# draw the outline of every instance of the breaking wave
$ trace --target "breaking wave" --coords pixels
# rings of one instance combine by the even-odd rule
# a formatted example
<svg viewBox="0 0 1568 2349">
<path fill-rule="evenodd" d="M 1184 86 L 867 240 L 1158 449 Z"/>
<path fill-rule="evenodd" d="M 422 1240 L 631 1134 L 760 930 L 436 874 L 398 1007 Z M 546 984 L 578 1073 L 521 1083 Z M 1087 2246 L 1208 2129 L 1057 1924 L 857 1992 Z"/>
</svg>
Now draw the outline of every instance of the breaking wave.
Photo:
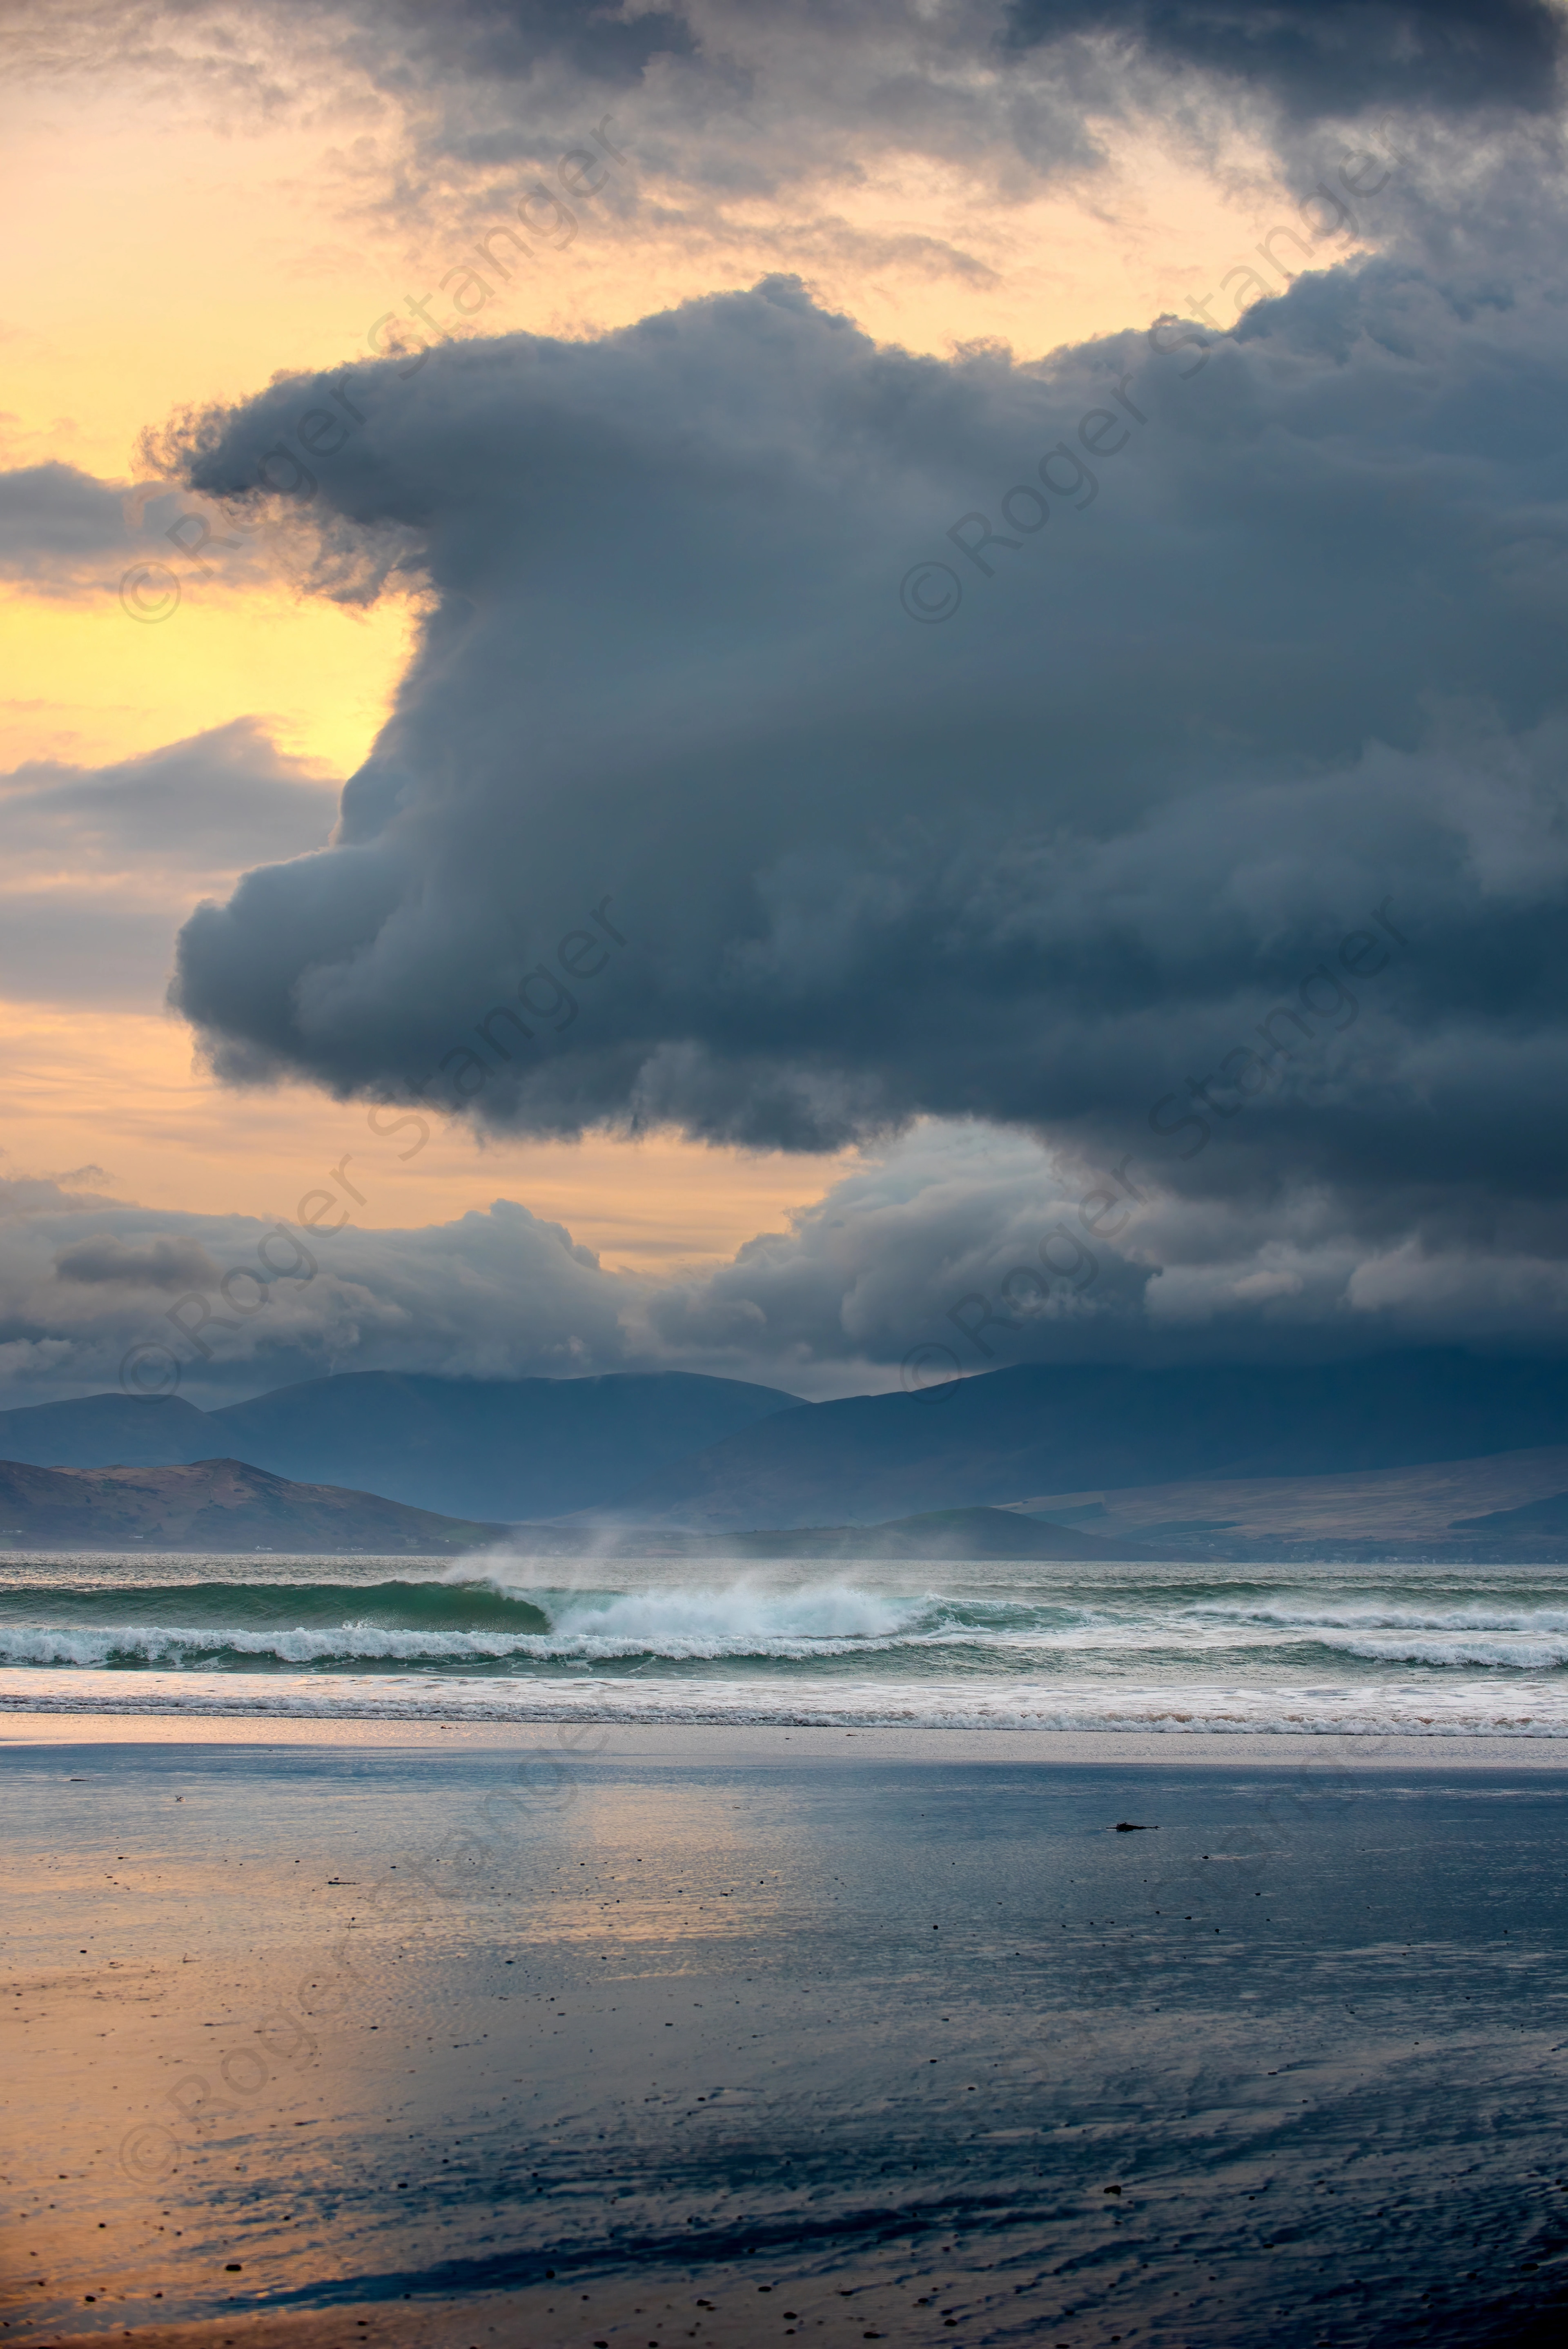
<svg viewBox="0 0 1568 2349">
<path fill-rule="evenodd" d="M 506 1719 L 561 1706 L 609 1719 L 904 1721 L 973 1726 L 1361 1726 L 1501 1722 L 1568 1723 L 1568 1572 L 1277 1568 L 926 1567 L 942 1588 L 898 1588 L 898 1572 L 860 1566 L 840 1578 L 740 1569 L 699 1581 L 677 1562 L 635 1568 L 637 1587 L 561 1587 L 570 1565 L 491 1556 L 450 1565 L 429 1579 L 346 1580 L 342 1561 L 294 1561 L 256 1581 L 254 1561 L 198 1560 L 185 1578 L 176 1561 L 137 1560 L 107 1574 L 103 1559 L 0 1566 L 0 1702 L 88 1705 L 227 1709 L 214 1692 L 231 1685 L 242 1709 L 483 1707 Z M 584 1560 L 578 1573 L 603 1578 L 608 1562 Z"/>
</svg>

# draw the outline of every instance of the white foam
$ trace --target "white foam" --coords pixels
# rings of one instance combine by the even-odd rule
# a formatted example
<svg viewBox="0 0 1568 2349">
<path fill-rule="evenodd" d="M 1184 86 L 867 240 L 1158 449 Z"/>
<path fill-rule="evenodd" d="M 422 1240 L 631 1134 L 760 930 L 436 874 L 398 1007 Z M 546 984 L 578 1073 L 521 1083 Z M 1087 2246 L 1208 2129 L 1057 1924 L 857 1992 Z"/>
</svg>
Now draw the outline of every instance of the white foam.
<svg viewBox="0 0 1568 2349">
<path fill-rule="evenodd" d="M 1323 1642 L 1346 1653 L 1373 1661 L 1457 1668 L 1480 1666 L 1532 1671 L 1559 1669 L 1568 1661 L 1568 1639 L 1496 1638 L 1486 1640 L 1449 1635 L 1447 1639 L 1389 1635 L 1381 1638 L 1326 1640 Z"/>
<path fill-rule="evenodd" d="M 523 1722 L 591 1719 L 608 1722 L 1124 1731 L 1138 1733 L 1326 1734 L 1568 1738 L 1568 1684 L 1545 1683 L 1509 1694 L 1493 1681 L 1269 1687 L 1209 1683 L 818 1682 L 602 1676 L 502 1682 L 428 1675 L 294 1679 L 282 1674 L 0 1670 L 0 1712 Z"/>
<path fill-rule="evenodd" d="M 933 1594 L 902 1596 L 871 1592 L 842 1582 L 779 1588 L 748 1578 L 717 1588 L 665 1587 L 624 1592 L 534 1595 L 551 1619 L 551 1631 L 531 1642 L 531 1652 L 544 1660 L 608 1661 L 643 1653 L 672 1661 L 713 1661 L 754 1657 L 800 1661 L 892 1649 L 919 1637 L 921 1620 L 944 1603 Z"/>
<path fill-rule="evenodd" d="M 1399 1630 L 1442 1631 L 1522 1631 L 1532 1633 L 1568 1633 L 1568 1610 L 1558 1609 L 1494 1609 L 1471 1604 L 1437 1609 L 1368 1602 L 1350 1604 L 1305 1600 L 1295 1604 L 1276 1603 L 1241 1607 L 1211 1601 L 1199 1603 L 1191 1610 L 1195 1617 L 1227 1624 L 1271 1626 L 1295 1630 Z"/>
<path fill-rule="evenodd" d="M 222 1628 L 103 1626 L 92 1630 L 7 1628 L 0 1631 L 0 1662 L 38 1665 L 67 1663 L 91 1668 L 119 1658 L 151 1664 L 176 1664 L 184 1657 L 203 1657 L 224 1651 L 293 1663 L 385 1661 L 447 1662 L 498 1661 L 538 1650 L 544 1644 L 525 1635 L 459 1631 L 422 1632 L 351 1624 L 321 1630 L 275 1628 L 259 1630 Z"/>
<path fill-rule="evenodd" d="M 877 1596 L 842 1584 L 770 1591 L 746 1582 L 722 1588 L 571 1595 L 532 1592 L 532 1602 L 552 1620 L 548 1633 L 383 1628 L 356 1621 L 323 1628 L 110 1625 L 81 1627 L 0 1626 L 0 1664 L 102 1666 L 116 1661 L 172 1666 L 224 1652 L 296 1664 L 401 1661 L 459 1666 L 465 1661 L 598 1662 L 651 1654 L 670 1661 L 757 1658 L 795 1662 L 886 1651 L 907 1643 L 924 1644 L 917 1623 L 943 1602 L 929 1597 Z M 985 1635 L 941 1630 L 924 1639 L 962 1642 Z"/>
</svg>

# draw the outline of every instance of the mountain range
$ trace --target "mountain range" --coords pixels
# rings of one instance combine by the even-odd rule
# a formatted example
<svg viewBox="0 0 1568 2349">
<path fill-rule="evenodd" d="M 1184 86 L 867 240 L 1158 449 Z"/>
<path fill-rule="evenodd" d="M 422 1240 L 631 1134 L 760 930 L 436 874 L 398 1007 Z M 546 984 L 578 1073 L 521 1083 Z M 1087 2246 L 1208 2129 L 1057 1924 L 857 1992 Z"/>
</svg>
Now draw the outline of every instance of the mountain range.
<svg viewBox="0 0 1568 2349">
<path fill-rule="evenodd" d="M 548 1518 L 613 1501 L 626 1488 L 771 1413 L 804 1407 L 790 1394 L 761 1385 L 681 1372 L 511 1381 L 455 1381 L 420 1374 L 365 1371 L 299 1382 L 208 1413 L 178 1397 L 141 1399 L 111 1392 L 0 1413 L 0 1459 L 45 1466 L 177 1465 L 222 1456 L 241 1459 L 289 1480 L 361 1488 L 439 1515 L 509 1522 Z"/>
<path fill-rule="evenodd" d="M 1537 1360 L 1486 1359 L 1456 1350 L 1411 1350 L 1319 1366 L 1219 1365 L 1147 1370 L 1111 1365 L 1026 1366 L 975 1376 L 922 1395 L 897 1393 L 842 1400 L 769 1415 L 649 1475 L 596 1514 L 602 1520 L 719 1527 L 868 1522 L 917 1511 L 1018 1504 L 1032 1496 L 1206 1479 L 1305 1478 L 1393 1469 L 1559 1444 L 1568 1432 L 1568 1364 Z"/>
<path fill-rule="evenodd" d="M 779 1389 L 683 1372 L 485 1382 L 374 1371 L 302 1382 L 210 1413 L 182 1402 L 105 1394 L 0 1414 L 0 1459 L 53 1467 L 170 1466 L 224 1458 L 298 1484 L 346 1487 L 462 1523 L 727 1532 L 867 1526 L 944 1512 L 1002 1509 L 1077 1527 L 1096 1544 L 1224 1550 L 1239 1541 L 1490 1538 L 1559 1536 L 1552 1504 L 1568 1483 L 1568 1364 L 1414 1350 L 1316 1366 L 1220 1365 L 1148 1370 L 1110 1365 L 1030 1366 L 975 1375 L 928 1394 L 889 1393 L 808 1405 Z"/>
</svg>

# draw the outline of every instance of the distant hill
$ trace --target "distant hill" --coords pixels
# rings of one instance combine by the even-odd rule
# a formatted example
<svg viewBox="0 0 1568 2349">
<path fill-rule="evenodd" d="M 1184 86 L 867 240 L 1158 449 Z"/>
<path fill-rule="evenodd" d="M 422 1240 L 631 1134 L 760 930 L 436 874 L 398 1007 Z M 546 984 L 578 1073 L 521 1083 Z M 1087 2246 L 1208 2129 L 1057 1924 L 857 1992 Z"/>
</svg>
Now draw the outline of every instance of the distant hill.
<svg viewBox="0 0 1568 2349">
<path fill-rule="evenodd" d="M 1559 1493 L 1514 1507 L 1452 1520 L 1454 1533 L 1568 1538 L 1568 1491 Z"/>
<path fill-rule="evenodd" d="M 594 1512 L 602 1521 L 738 1528 L 872 1522 L 913 1512 L 1014 1504 L 1029 1495 L 1191 1481 L 1340 1475 L 1557 1444 L 1568 1434 L 1568 1363 L 1409 1350 L 1319 1366 L 1228 1365 L 1144 1370 L 1106 1365 L 1029 1366 L 975 1376 L 934 1395 L 888 1394 L 823 1403 L 761 1420 L 631 1487 L 614 1507 Z"/>
<path fill-rule="evenodd" d="M 106 1392 L 73 1401 L 19 1408 L 0 1413 L 0 1459 L 45 1466 L 78 1467 L 115 1464 L 182 1464 L 222 1451 L 211 1416 L 179 1397 L 136 1399 L 116 1392 Z"/>
<path fill-rule="evenodd" d="M 366 1492 L 294 1483 L 232 1459 L 208 1459 L 196 1464 L 55 1470 L 0 1460 L 0 1547 L 6 1549 L 173 1550 L 220 1553 L 255 1551 L 432 1556 L 486 1546 L 507 1533 L 501 1525 L 469 1523 L 412 1508 Z"/>
<path fill-rule="evenodd" d="M 810 1405 L 772 1388 L 683 1372 L 489 1382 L 372 1371 L 302 1382 L 208 1414 L 176 1398 L 139 1401 L 112 1393 L 0 1414 L 0 1458 L 60 1467 L 174 1464 L 235 1456 L 292 1481 L 355 1488 L 457 1519 L 537 1526 L 542 1521 L 720 1531 L 867 1526 L 938 1512 L 1019 1506 L 1059 1524 L 1068 1516 L 1109 1555 L 1128 1547 L 1214 1554 L 1253 1542 L 1446 1537 L 1509 1540 L 1548 1525 L 1470 1526 L 1474 1512 L 1534 1502 L 1568 1483 L 1555 1464 L 1523 1456 L 1568 1444 L 1568 1363 L 1414 1350 L 1317 1366 L 1220 1365 L 1144 1371 L 1111 1365 L 1030 1366 L 976 1375 L 929 1397 L 893 1393 Z M 1348 1478 L 1517 1454 L 1495 1477 L 1423 1480 L 1404 1489 L 1299 1490 L 1240 1497 L 1236 1484 Z"/>
<path fill-rule="evenodd" d="M 1131 1543 L 1170 1556 L 1195 1558 L 1411 1557 L 1491 1559 L 1532 1555 L 1543 1561 L 1558 1557 L 1568 1532 L 1568 1444 L 1417 1465 L 1316 1477 L 1217 1479 L 1032 1496 L 1016 1505 L 1026 1513 L 1091 1533 L 1108 1544 Z"/>
<path fill-rule="evenodd" d="M 544 1518 L 613 1501 L 632 1485 L 769 1414 L 807 1408 L 782 1390 L 691 1373 L 617 1374 L 567 1380 L 458 1381 L 420 1374 L 363 1372 L 301 1382 L 207 1413 L 179 1398 L 133 1399 L 112 1392 L 0 1413 L 0 1459 L 58 1467 L 188 1464 L 221 1455 L 235 1455 L 292 1480 L 345 1485 L 381 1493 L 410 1506 L 469 1518 L 508 1520 Z"/>
</svg>

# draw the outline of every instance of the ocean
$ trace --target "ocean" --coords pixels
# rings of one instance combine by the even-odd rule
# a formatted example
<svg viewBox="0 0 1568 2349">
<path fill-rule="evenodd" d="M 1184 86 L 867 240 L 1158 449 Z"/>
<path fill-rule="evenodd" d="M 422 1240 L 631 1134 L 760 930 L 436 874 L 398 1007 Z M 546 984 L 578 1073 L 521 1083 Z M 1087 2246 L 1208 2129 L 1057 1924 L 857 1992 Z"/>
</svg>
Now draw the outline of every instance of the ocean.
<svg viewBox="0 0 1568 2349">
<path fill-rule="evenodd" d="M 1191 1732 L 1562 1737 L 1568 1734 L 1568 1567 L 1268 1565 L 852 1565 L 604 1559 L 573 1566 L 496 1551 L 459 1562 L 272 1556 L 10 1557 L 0 1562 L 0 1710 L 521 1722 L 590 1718 L 609 1722 Z"/>
</svg>

